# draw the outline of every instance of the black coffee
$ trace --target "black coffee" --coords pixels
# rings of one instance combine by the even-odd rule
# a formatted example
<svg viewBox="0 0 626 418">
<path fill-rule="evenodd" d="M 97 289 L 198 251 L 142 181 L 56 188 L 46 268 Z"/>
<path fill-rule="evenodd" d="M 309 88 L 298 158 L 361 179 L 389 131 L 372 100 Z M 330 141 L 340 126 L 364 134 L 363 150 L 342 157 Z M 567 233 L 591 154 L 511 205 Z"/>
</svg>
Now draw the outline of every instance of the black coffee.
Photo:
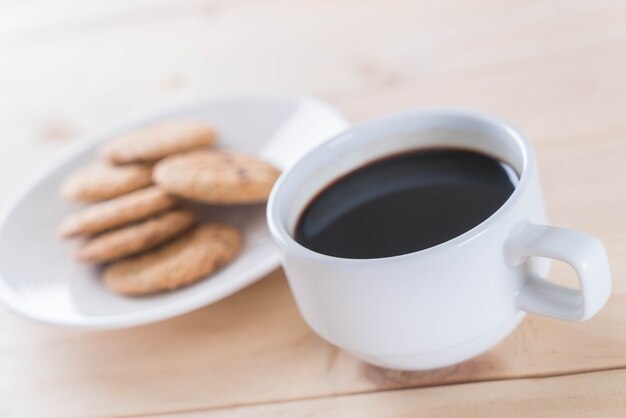
<svg viewBox="0 0 626 418">
<path fill-rule="evenodd" d="M 304 210 L 296 226 L 295 237 L 300 244 L 316 252 L 337 257 L 359 259 L 395 256 L 426 249 L 449 240 L 477 226 L 503 205 L 515 188 L 517 176 L 511 167 L 499 160 L 471 151 L 456 149 L 429 149 L 386 157 L 361 167 L 330 184 L 314 198 Z"/>
</svg>

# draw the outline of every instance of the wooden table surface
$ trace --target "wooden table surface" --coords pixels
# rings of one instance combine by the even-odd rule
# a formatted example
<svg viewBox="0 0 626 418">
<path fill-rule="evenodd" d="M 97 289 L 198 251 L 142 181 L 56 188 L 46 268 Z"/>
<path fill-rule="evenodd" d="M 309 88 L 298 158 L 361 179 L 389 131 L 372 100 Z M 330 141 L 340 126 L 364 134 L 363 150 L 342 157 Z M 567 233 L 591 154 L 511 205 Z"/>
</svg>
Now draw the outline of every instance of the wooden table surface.
<svg viewBox="0 0 626 418">
<path fill-rule="evenodd" d="M 587 323 L 568 323 L 530 315 L 507 340 L 486 354 L 457 366 L 419 374 L 387 371 L 361 363 L 317 338 L 298 315 L 281 270 L 220 303 L 178 318 L 134 329 L 88 332 L 49 327 L 30 322 L 0 308 L 0 417 L 177 417 L 294 417 L 298 416 L 377 417 L 417 416 L 546 417 L 626 416 L 626 1 L 558 1 L 480 0 L 468 1 L 242 0 L 28 1 L 6 0 L 0 6 L 0 204 L 16 188 L 22 178 L 84 136 L 128 115 L 208 97 L 259 91 L 315 94 L 335 105 L 355 121 L 398 110 L 428 106 L 464 106 L 499 114 L 527 133 L 538 154 L 549 213 L 554 224 L 589 231 L 605 241 L 613 270 L 614 290 L 607 307 Z M 562 283 L 574 283 L 571 270 L 557 264 L 552 273 Z"/>
</svg>

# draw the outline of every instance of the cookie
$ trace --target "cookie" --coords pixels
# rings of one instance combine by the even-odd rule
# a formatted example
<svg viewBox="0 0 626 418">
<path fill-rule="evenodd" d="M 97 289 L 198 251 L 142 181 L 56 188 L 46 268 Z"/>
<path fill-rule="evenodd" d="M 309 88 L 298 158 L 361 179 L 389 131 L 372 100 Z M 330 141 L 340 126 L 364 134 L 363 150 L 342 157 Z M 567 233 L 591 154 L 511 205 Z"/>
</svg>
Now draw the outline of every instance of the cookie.
<svg viewBox="0 0 626 418">
<path fill-rule="evenodd" d="M 116 166 L 100 163 L 95 163 L 76 170 L 69 175 L 63 183 L 60 190 L 61 195 L 65 198 L 77 202 L 91 202 L 105 200 L 137 190 L 148 186 L 152 183 L 151 176 L 151 168 L 143 165 L 136 165 Z"/>
<path fill-rule="evenodd" d="M 184 152 L 213 144 L 216 136 L 214 129 L 204 123 L 191 120 L 176 120 L 148 126 L 125 134 L 103 145 L 101 152 L 105 159 L 114 164 L 122 164 L 142 162 L 151 163 L 169 155 Z"/>
<path fill-rule="evenodd" d="M 83 235 L 91 235 L 126 224 L 140 220 L 176 205 L 176 199 L 158 188 L 153 186 L 105 201 L 94 204 L 68 216 L 62 221 L 59 230 L 60 235 L 65 238 Z"/>
<path fill-rule="evenodd" d="M 195 220 L 194 214 L 186 210 L 174 210 L 147 219 L 143 221 L 125 226 L 102 234 L 95 237 L 87 242 L 76 251 L 76 258 L 81 261 L 98 263 L 108 261 L 130 255 L 152 248 L 179 234 L 192 225 Z"/>
<path fill-rule="evenodd" d="M 246 155 L 227 152 L 206 150 L 193 152 L 169 157 L 161 161 L 153 169 L 153 180 L 157 186 L 170 193 L 191 199 L 214 204 L 241 204 L 258 203 L 266 201 L 273 186 L 280 173 L 278 169 L 267 163 Z"/>
<path fill-rule="evenodd" d="M 192 283 L 215 271 L 235 258 L 242 246 L 242 238 L 240 233 L 233 227 L 221 224 L 207 224 L 196 227 L 174 241 L 145 253 L 115 262 L 108 267 L 104 273 L 105 284 L 114 291 L 129 295 L 141 295 L 170 290 Z"/>
</svg>

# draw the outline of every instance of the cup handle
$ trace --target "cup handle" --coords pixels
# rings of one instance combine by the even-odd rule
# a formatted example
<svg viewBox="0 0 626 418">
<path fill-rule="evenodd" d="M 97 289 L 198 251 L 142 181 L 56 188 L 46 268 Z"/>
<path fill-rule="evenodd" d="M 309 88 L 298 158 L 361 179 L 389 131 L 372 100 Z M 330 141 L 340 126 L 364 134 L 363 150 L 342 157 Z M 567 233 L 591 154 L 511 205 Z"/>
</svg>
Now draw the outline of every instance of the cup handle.
<svg viewBox="0 0 626 418">
<path fill-rule="evenodd" d="M 521 266 L 529 256 L 540 256 L 564 261 L 573 267 L 577 274 L 581 290 L 555 284 L 544 278 L 533 276 L 528 277 L 517 295 L 515 302 L 519 309 L 532 313 L 569 321 L 583 321 L 591 318 L 606 304 L 611 291 L 611 276 L 606 251 L 601 241 L 589 233 L 548 226 L 525 223 L 515 227 L 505 243 L 505 255 L 508 263 L 515 267 Z"/>
</svg>

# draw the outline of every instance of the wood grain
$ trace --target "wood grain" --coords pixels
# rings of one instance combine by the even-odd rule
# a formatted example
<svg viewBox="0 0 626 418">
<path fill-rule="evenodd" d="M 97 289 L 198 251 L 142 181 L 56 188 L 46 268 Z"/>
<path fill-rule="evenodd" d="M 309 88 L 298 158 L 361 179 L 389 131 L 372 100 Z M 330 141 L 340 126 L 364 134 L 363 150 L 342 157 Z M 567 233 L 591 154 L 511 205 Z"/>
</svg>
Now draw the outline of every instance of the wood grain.
<svg viewBox="0 0 626 418">
<path fill-rule="evenodd" d="M 501 382 L 490 382 L 413 390 L 387 391 L 373 394 L 346 396 L 235 408 L 177 413 L 176 417 L 187 418 L 203 417 L 214 418 L 309 417 L 331 417 L 340 418 L 355 417 L 390 418 L 426 416 L 432 418 L 467 417 L 496 418 L 506 417 L 513 418 L 531 417 L 538 418 L 563 418 L 623 417 L 626 412 L 626 370 L 612 371 L 538 379 L 529 379 Z M 175 415 L 158 415 L 167 418 Z"/>
<path fill-rule="evenodd" d="M 53 328 L 28 322 L 0 308 L 0 416 L 103 417 L 171 413 L 251 405 L 236 412 L 242 416 L 282 415 L 347 415 L 353 410 L 412 415 L 423 411 L 439 416 L 461 414 L 483 399 L 475 416 L 529 412 L 538 416 L 557 409 L 562 416 L 576 416 L 593 397 L 597 414 L 616 415 L 616 400 L 624 401 L 622 371 L 516 382 L 500 382 L 414 390 L 397 389 L 490 380 L 501 380 L 626 368 L 626 197 L 623 184 L 626 171 L 626 3 L 620 0 L 551 2 L 489 1 L 436 2 L 339 0 L 331 2 L 278 0 L 117 2 L 103 3 L 64 0 L 49 6 L 34 7 L 40 2 L 23 2 L 0 6 L 0 46 L 3 64 L 0 68 L 0 203 L 17 187 L 18 180 L 86 134 L 129 114 L 209 96 L 266 89 L 317 94 L 329 100 L 356 121 L 393 111 L 422 106 L 460 106 L 482 109 L 505 117 L 526 132 L 537 151 L 550 216 L 553 224 L 586 230 L 599 236 L 607 246 L 614 278 L 614 292 L 606 308 L 592 321 L 578 324 L 531 316 L 506 340 L 489 353 L 458 366 L 425 373 L 392 372 L 365 365 L 320 340 L 305 325 L 293 303 L 281 271 L 231 298 L 183 317 L 130 330 L 83 332 Z M 551 274 L 560 282 L 572 283 L 572 271 L 559 263 Z M 254 404 L 341 396 L 337 398 L 255 408 Z"/>
</svg>

